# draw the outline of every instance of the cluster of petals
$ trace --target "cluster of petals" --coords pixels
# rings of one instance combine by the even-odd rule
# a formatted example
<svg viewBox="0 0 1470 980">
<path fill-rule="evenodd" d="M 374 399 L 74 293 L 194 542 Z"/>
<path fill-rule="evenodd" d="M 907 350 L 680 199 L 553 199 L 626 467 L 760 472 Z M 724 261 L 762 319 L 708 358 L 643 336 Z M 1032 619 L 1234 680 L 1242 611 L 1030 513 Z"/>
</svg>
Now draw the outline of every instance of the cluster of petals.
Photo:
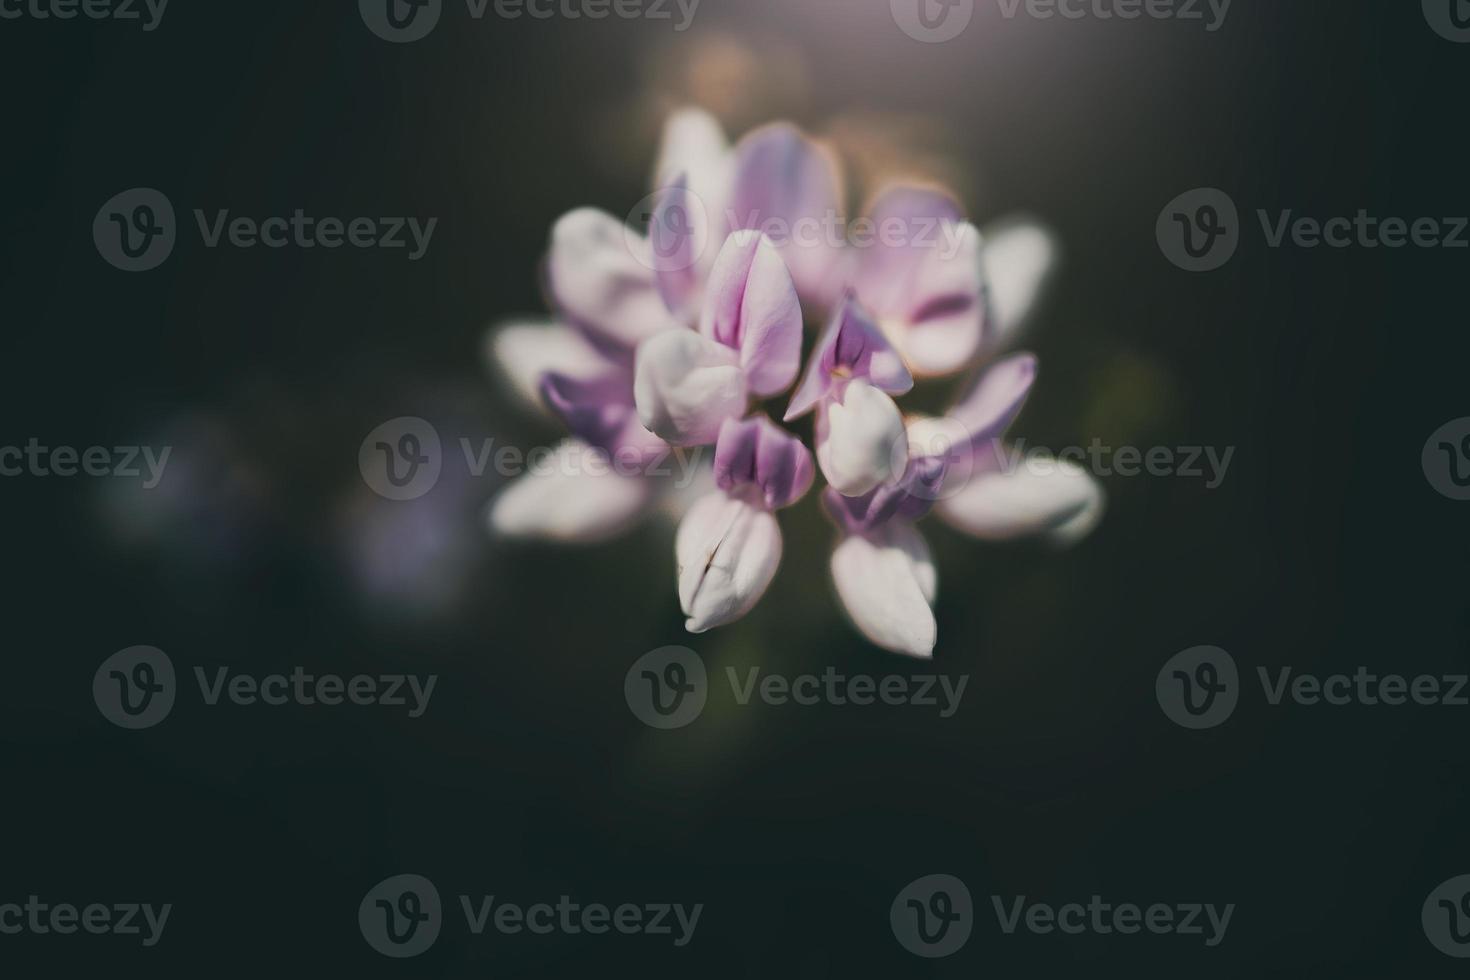
<svg viewBox="0 0 1470 980">
<path fill-rule="evenodd" d="M 874 645 L 916 657 L 933 655 L 937 572 L 917 522 L 931 512 L 960 531 L 990 541 L 1037 535 L 1068 543 L 1084 535 L 1102 514 L 1103 492 L 1085 471 L 1060 460 L 1044 467 L 1013 464 L 1004 439 L 1037 379 L 1037 360 L 1030 354 L 996 355 L 1017 333 L 1052 265 L 1052 239 L 1032 223 L 1014 222 L 982 235 L 947 193 L 927 186 L 897 184 L 880 191 L 866 211 L 872 227 L 909 232 L 862 247 L 766 234 L 843 214 L 843 184 L 834 159 L 790 124 L 766 125 L 732 146 L 712 116 L 688 109 L 669 119 L 657 165 L 645 230 L 591 208 L 572 211 L 554 226 L 545 272 L 554 320 L 505 324 L 490 335 L 491 359 L 515 391 L 558 417 L 570 433 L 557 455 L 600 453 L 629 465 L 597 469 L 555 466 L 517 478 L 490 505 L 490 527 L 501 536 L 577 541 L 606 539 L 662 505 L 680 519 L 675 538 L 677 595 L 690 632 L 703 632 L 745 616 L 771 585 L 784 550 L 777 513 L 798 502 L 822 476 L 821 506 L 838 530 L 830 564 L 835 591 L 853 623 Z M 952 408 L 939 418 L 904 415 L 896 402 L 920 381 L 967 375 Z M 652 462 L 693 447 L 713 447 L 713 471 L 694 488 L 674 486 Z M 812 415 L 813 451 L 782 425 Z M 802 364 L 806 323 L 819 327 Z"/>
</svg>

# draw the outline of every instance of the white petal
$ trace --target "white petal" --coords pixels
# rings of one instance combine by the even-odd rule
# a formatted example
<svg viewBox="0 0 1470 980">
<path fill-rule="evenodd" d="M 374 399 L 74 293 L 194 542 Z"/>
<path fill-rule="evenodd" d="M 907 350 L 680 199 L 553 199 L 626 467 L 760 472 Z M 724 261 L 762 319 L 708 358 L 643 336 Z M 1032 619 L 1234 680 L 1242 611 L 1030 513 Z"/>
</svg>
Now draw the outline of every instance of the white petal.
<svg viewBox="0 0 1470 980">
<path fill-rule="evenodd" d="M 709 206 L 721 208 L 730 178 L 733 162 L 728 141 L 718 121 L 708 112 L 695 108 L 687 108 L 675 112 L 666 120 L 654 179 L 654 189 L 664 188 L 682 174 L 687 176 L 690 189 Z"/>
<path fill-rule="evenodd" d="M 844 496 L 858 496 L 901 475 L 907 463 L 907 441 L 902 416 L 892 399 L 885 393 L 861 380 L 849 381 L 841 400 L 831 399 L 822 403 L 817 420 L 816 451 L 818 462 L 829 484 Z"/>
<path fill-rule="evenodd" d="M 680 524 L 675 541 L 679 596 L 689 632 L 698 633 L 734 621 L 747 613 L 765 592 L 775 574 L 782 552 L 782 538 L 774 515 L 742 498 L 717 491 L 696 502 Z"/>
<path fill-rule="evenodd" d="M 1043 226 L 1023 219 L 1011 218 L 989 225 L 984 231 L 984 246 L 981 257 L 989 287 L 991 309 L 994 315 L 992 332 L 987 343 L 992 347 L 1008 346 L 1018 340 L 1031 312 L 1035 307 L 1056 264 L 1058 249 L 1054 236 Z"/>
<path fill-rule="evenodd" d="M 983 471 L 974 476 L 967 485 L 938 504 L 936 513 L 957 529 L 983 539 L 1004 540 L 1044 533 L 1063 543 L 1070 543 L 1085 535 L 1100 519 L 1105 502 L 1103 491 L 1089 473 L 1074 463 L 1034 455 L 1001 468 Z"/>
<path fill-rule="evenodd" d="M 559 309 L 580 325 L 618 346 L 633 348 L 642 339 L 668 327 L 672 319 L 655 285 L 653 255 L 646 239 L 609 214 L 585 207 L 562 216 L 553 228 L 551 249 L 547 269 L 552 296 Z"/>
<path fill-rule="evenodd" d="M 681 327 L 663 332 L 643 342 L 638 348 L 635 365 L 634 394 L 640 420 L 647 429 L 674 445 L 686 446 L 714 444 L 722 421 L 743 416 L 747 401 L 743 375 L 737 364 L 735 351 Z"/>
<path fill-rule="evenodd" d="M 531 538 L 570 542 L 593 542 L 613 536 L 635 521 L 653 500 L 653 486 L 647 479 L 613 473 L 609 463 L 588 445 L 570 440 L 560 444 L 549 458 L 531 466 L 526 473 L 508 484 L 492 502 L 488 511 L 488 523 L 493 533 L 510 538 Z"/>
<path fill-rule="evenodd" d="M 507 322 L 491 328 L 486 335 L 485 352 L 493 371 L 524 403 L 542 412 L 546 409 L 540 394 L 541 377 L 548 371 L 554 370 L 563 375 L 579 380 L 587 380 L 612 369 L 613 365 L 575 328 L 548 319 Z"/>
<path fill-rule="evenodd" d="M 866 536 L 848 536 L 838 545 L 831 558 L 832 576 L 839 596 L 852 621 L 871 642 L 890 651 L 930 659 L 938 632 L 931 606 L 936 594 L 937 576 L 926 541 L 910 524 L 890 524 Z"/>
</svg>

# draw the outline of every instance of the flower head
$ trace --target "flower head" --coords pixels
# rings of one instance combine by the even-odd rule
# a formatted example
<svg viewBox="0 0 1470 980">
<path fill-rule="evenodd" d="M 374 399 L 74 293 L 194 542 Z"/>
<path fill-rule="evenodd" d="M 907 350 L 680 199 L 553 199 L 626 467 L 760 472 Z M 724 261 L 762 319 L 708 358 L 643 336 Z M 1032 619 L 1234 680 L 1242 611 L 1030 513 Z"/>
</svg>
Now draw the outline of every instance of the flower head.
<svg viewBox="0 0 1470 980">
<path fill-rule="evenodd" d="M 862 245 L 766 233 L 841 213 L 843 185 L 834 161 L 821 146 L 787 123 L 763 127 L 732 146 L 711 116 L 690 109 L 671 117 L 659 156 L 646 234 L 594 209 L 575 210 L 555 223 L 546 273 L 556 323 L 502 327 L 492 340 L 493 357 L 516 391 L 535 396 L 574 436 L 557 453 L 593 452 L 643 465 L 679 447 L 713 446 L 712 488 L 695 496 L 680 520 L 675 539 L 677 598 L 691 633 L 723 626 L 747 614 L 774 581 L 784 545 L 777 513 L 802 499 L 822 472 L 822 508 L 838 530 L 830 568 L 838 596 L 857 629 L 879 647 L 918 657 L 932 656 L 938 633 L 933 610 L 939 577 L 918 523 L 931 513 L 965 533 L 990 540 L 1038 534 L 1069 543 L 1086 534 L 1102 515 L 1103 493 L 1085 470 L 1062 462 L 1040 469 L 1010 461 L 1003 438 L 1033 389 L 1039 367 L 1034 355 L 1017 354 L 989 363 L 941 418 L 904 417 L 896 402 L 920 380 L 956 374 L 989 359 L 1027 317 L 1054 253 L 1050 237 L 1033 224 L 1011 224 L 987 241 L 946 191 L 904 184 L 886 188 L 867 211 L 878 240 Z M 500 533 L 593 541 L 623 528 L 668 494 L 653 477 L 615 473 L 521 477 L 493 502 L 490 523 Z M 815 454 L 754 404 L 783 395 L 794 387 L 783 421 L 815 413 Z M 803 326 L 822 323 L 802 369 Z"/>
</svg>

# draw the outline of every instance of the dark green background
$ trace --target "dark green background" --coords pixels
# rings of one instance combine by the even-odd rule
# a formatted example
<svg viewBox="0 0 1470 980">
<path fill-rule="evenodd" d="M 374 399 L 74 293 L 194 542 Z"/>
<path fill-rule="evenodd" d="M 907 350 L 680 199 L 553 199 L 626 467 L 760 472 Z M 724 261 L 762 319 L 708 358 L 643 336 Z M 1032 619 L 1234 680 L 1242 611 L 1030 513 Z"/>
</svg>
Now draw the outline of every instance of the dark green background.
<svg viewBox="0 0 1470 980">
<path fill-rule="evenodd" d="M 4 764 L 0 900 L 174 902 L 157 949 L 114 938 L 0 937 L 0 973 L 52 976 L 103 965 L 129 975 L 932 977 L 1458 975 L 1421 934 L 1419 904 L 1438 882 L 1467 871 L 1465 708 L 1266 707 L 1254 687 L 1225 727 L 1196 734 L 1172 726 L 1154 701 L 1154 674 L 1179 649 L 1218 643 L 1253 677 L 1256 667 L 1439 674 L 1467 671 L 1466 508 L 1432 492 L 1418 463 L 1428 433 L 1466 409 L 1465 251 L 1266 249 L 1253 209 L 1413 217 L 1469 214 L 1463 137 L 1470 50 L 1433 35 L 1415 3 L 1237 0 L 1219 34 L 1185 22 L 1003 21 L 987 3 L 963 38 L 932 47 L 901 35 L 882 0 L 706 0 L 687 36 L 654 22 L 471 22 L 454 2 L 430 39 L 400 49 L 367 33 L 353 3 L 173 2 L 156 33 L 117 23 L 0 21 L 0 90 L 4 97 L 1 444 L 176 444 L 169 504 L 149 498 L 142 529 L 118 519 L 105 480 L 5 479 L 6 624 L 0 727 Z M 682 631 L 666 527 L 584 551 L 492 545 L 479 522 L 495 481 L 432 492 L 445 552 L 411 529 L 384 551 L 408 584 L 441 572 L 459 591 L 436 604 L 366 594 L 350 571 L 367 506 L 355 456 L 364 433 L 395 415 L 424 415 L 443 434 L 534 446 L 556 437 L 495 391 L 480 358 L 487 323 L 542 308 L 536 272 L 551 221 L 575 205 L 630 210 L 651 164 L 650 63 L 720 33 L 797 52 L 809 81 L 772 99 L 811 128 L 847 110 L 929 113 L 976 179 L 967 203 L 980 220 L 1020 208 L 1045 216 L 1067 257 L 1032 336 L 1043 377 L 1016 431 L 1037 443 L 1236 446 L 1228 480 L 1213 492 L 1188 479 L 1111 479 L 1108 517 L 1075 551 L 981 545 L 926 522 L 940 567 L 938 671 L 972 676 L 956 718 L 908 708 L 730 708 L 724 696 L 689 730 L 652 733 L 623 704 L 623 672 L 645 650 L 686 641 L 710 663 L 878 674 L 926 669 L 861 643 L 838 615 L 824 565 L 830 534 L 811 499 L 786 516 L 788 555 L 769 596 L 742 624 L 691 641 Z M 161 646 L 180 667 L 440 674 L 426 717 L 371 710 L 205 708 L 188 696 L 158 729 L 125 733 L 100 718 L 87 693 L 99 662 L 133 643 Z M 444 895 L 492 893 L 511 901 L 703 901 L 706 912 L 687 950 L 650 937 L 468 937 L 452 916 L 434 950 L 405 964 L 380 959 L 357 934 L 356 904 L 373 883 L 401 871 L 428 875 Z M 440 216 L 430 253 L 205 250 L 188 234 L 162 269 L 130 277 L 103 264 L 90 241 L 92 215 L 115 192 L 160 187 L 181 211 Z M 985 895 L 1085 902 L 1095 892 L 1112 901 L 1237 903 L 1228 938 L 999 936 Z M 1250 223 L 1239 254 L 1220 272 L 1191 276 L 1166 263 L 1153 241 L 1157 212 L 1179 192 L 1209 184 L 1229 191 Z M 940 871 L 964 878 L 982 906 L 978 931 L 958 956 L 928 963 L 901 950 L 886 925 L 890 900 L 911 879 Z"/>
</svg>

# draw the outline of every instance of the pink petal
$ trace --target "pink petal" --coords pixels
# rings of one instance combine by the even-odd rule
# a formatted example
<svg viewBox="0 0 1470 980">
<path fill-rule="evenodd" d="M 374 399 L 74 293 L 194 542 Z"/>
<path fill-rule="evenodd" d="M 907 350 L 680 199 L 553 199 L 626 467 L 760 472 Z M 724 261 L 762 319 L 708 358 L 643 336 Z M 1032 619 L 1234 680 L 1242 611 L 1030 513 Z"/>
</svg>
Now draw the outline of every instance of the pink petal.
<svg viewBox="0 0 1470 980">
<path fill-rule="evenodd" d="M 971 449 L 978 449 L 987 443 L 1002 436 L 1021 411 L 1037 376 L 1038 362 L 1034 354 L 1022 353 L 1004 359 L 988 367 L 948 414 L 949 419 L 959 422 L 968 433 Z"/>
<path fill-rule="evenodd" d="M 701 276 L 699 261 L 707 245 L 708 221 L 702 203 L 689 191 L 687 177 L 682 174 L 656 194 L 649 227 L 649 244 L 658 292 L 674 318 L 682 323 L 692 325 L 697 315 L 700 296 Z"/>
<path fill-rule="evenodd" d="M 926 250 L 917 265 L 899 317 L 900 347 L 912 370 L 922 376 L 943 376 L 963 370 L 976 359 L 981 349 L 987 323 L 987 303 L 981 269 L 981 241 L 978 230 L 968 224 L 959 226 L 956 238 L 940 247 Z"/>
<path fill-rule="evenodd" d="M 848 294 L 834 312 L 809 358 L 806 373 L 785 414 L 786 421 L 790 421 L 806 413 L 838 383 L 838 376 L 866 380 L 880 389 L 896 395 L 905 393 L 913 387 L 913 380 L 902 359 L 854 296 Z"/>
<path fill-rule="evenodd" d="M 745 486 L 757 487 L 767 509 L 774 510 L 793 505 L 809 490 L 814 480 L 815 471 L 811 455 L 799 439 L 777 426 L 764 414 L 740 420 L 726 420 L 720 431 L 713 465 L 716 484 L 722 490 L 734 492 Z"/>
<path fill-rule="evenodd" d="M 778 253 L 767 239 L 755 232 L 735 232 L 726 241 L 712 271 L 706 294 L 700 328 L 701 335 L 739 352 L 739 361 L 750 390 L 757 396 L 768 397 L 787 389 L 794 380 L 799 366 L 802 325 L 802 315 L 794 285 Z"/>
<path fill-rule="evenodd" d="M 963 220 L 963 211 L 951 195 L 938 189 L 909 185 L 892 185 L 881 191 L 867 211 L 873 241 L 859 250 L 859 288 L 864 301 L 885 315 L 906 310 L 918 269 L 927 252 L 943 247 Z"/>
<path fill-rule="evenodd" d="M 737 146 L 729 216 L 731 229 L 756 229 L 781 238 L 777 244 L 804 301 L 826 307 L 837 298 L 840 282 L 838 275 L 841 252 L 828 229 L 843 227 L 841 186 L 836 167 L 830 156 L 791 125 L 782 123 L 763 127 L 747 135 Z"/>
</svg>

